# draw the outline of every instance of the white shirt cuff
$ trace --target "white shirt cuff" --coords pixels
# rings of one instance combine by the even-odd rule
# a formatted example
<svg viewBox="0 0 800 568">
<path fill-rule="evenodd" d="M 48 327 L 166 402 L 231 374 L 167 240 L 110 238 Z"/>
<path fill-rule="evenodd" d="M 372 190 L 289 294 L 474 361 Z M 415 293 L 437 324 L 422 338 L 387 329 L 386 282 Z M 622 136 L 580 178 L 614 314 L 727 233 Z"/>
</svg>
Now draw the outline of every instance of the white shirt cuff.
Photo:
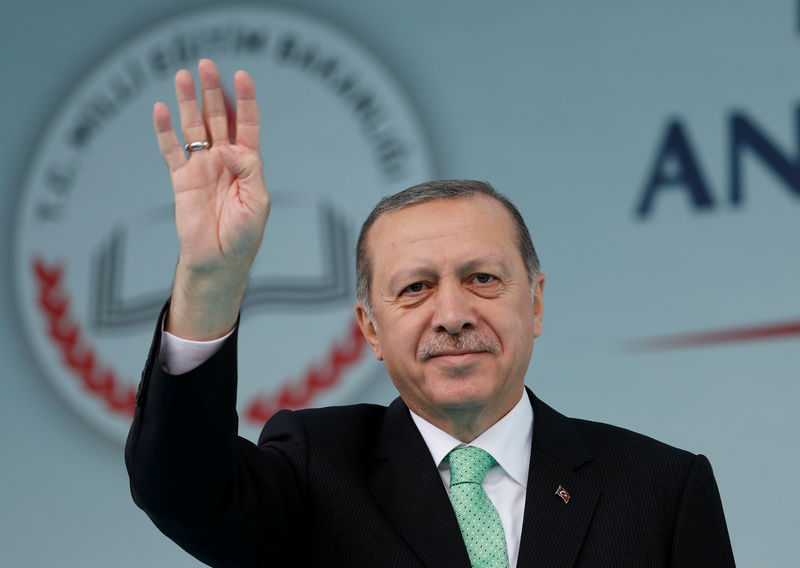
<svg viewBox="0 0 800 568">
<path fill-rule="evenodd" d="M 183 339 L 163 330 L 162 331 L 161 346 L 158 358 L 159 364 L 169 373 L 173 375 L 181 375 L 198 367 L 216 353 L 233 332 L 233 329 L 225 335 L 219 338 L 207 341 L 199 341 Z"/>
</svg>

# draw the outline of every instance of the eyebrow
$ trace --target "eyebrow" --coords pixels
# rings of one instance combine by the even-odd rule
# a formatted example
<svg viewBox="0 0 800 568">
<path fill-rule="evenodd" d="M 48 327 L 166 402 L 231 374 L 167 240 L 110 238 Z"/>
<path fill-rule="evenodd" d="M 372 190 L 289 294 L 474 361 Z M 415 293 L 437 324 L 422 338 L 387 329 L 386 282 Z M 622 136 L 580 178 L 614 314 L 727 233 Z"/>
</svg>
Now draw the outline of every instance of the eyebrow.
<svg viewBox="0 0 800 568">
<path fill-rule="evenodd" d="M 407 282 L 415 282 L 421 280 L 432 280 L 437 278 L 438 276 L 437 272 L 429 268 L 422 266 L 417 267 L 411 267 L 407 269 L 401 269 L 392 275 L 388 282 L 389 288 L 392 292 L 401 285 Z"/>
<path fill-rule="evenodd" d="M 471 260 L 460 267 L 460 273 L 467 273 L 477 271 L 484 267 L 490 266 L 491 267 L 499 267 L 500 271 L 509 272 L 509 264 L 499 255 L 488 255 L 483 257 Z"/>
</svg>

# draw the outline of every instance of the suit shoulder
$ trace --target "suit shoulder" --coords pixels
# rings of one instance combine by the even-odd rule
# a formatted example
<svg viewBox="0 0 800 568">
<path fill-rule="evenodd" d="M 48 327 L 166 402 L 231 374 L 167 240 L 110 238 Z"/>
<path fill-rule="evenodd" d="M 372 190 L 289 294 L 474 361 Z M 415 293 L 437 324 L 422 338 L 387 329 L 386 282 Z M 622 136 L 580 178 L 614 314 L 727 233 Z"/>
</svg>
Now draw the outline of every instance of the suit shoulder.
<svg viewBox="0 0 800 568">
<path fill-rule="evenodd" d="M 267 422 L 260 436 L 258 445 L 262 455 L 278 452 L 295 473 L 293 477 L 309 490 L 315 490 L 316 499 L 320 498 L 320 489 L 348 478 L 360 479 L 368 469 L 386 413 L 386 407 L 369 404 L 351 405 L 294 411 L 283 410 L 277 413 Z M 355 487 L 359 482 L 353 481 Z"/>
<path fill-rule="evenodd" d="M 643 434 L 621 427 L 601 422 L 575 418 L 569 418 L 593 452 L 631 454 L 641 455 L 645 454 L 660 455 L 685 462 L 690 463 L 696 458 L 695 454 L 668 444 Z"/>
<path fill-rule="evenodd" d="M 681 449 L 641 433 L 611 424 L 578 418 L 569 418 L 582 435 L 587 444 L 593 448 L 613 448 L 618 447 L 629 448 L 633 451 L 640 451 L 671 454 L 690 460 L 694 459 L 694 454 L 686 450 Z"/>
<path fill-rule="evenodd" d="M 671 487 L 678 495 L 693 469 L 704 466 L 711 470 L 705 457 L 670 445 L 645 435 L 620 427 L 604 423 L 580 419 L 570 419 L 583 438 L 592 456 L 592 460 L 586 469 L 587 474 L 604 480 L 612 485 L 628 488 L 639 486 L 643 489 L 654 486 Z"/>
<path fill-rule="evenodd" d="M 308 445 L 317 446 L 334 442 L 341 447 L 343 441 L 352 443 L 374 437 L 382 424 L 387 408 L 377 404 L 356 404 L 343 406 L 334 406 L 293 411 L 282 410 L 275 414 L 266 424 L 259 440 L 259 446 L 271 440 L 280 439 L 287 435 L 304 440 Z"/>
<path fill-rule="evenodd" d="M 642 434 L 617 426 L 595 421 L 567 417 L 533 396 L 534 412 L 534 443 L 556 459 L 571 467 L 580 467 L 584 464 L 590 464 L 589 469 L 598 469 L 615 468 L 641 471 L 642 469 L 671 467 L 687 472 L 696 457 L 695 455 Z"/>
<path fill-rule="evenodd" d="M 358 404 L 339 406 L 331 406 L 313 409 L 300 410 L 295 412 L 297 418 L 303 422 L 306 428 L 320 435 L 326 434 L 339 436 L 361 432 L 367 429 L 372 429 L 383 421 L 387 407 L 382 405 L 362 403 Z"/>
</svg>

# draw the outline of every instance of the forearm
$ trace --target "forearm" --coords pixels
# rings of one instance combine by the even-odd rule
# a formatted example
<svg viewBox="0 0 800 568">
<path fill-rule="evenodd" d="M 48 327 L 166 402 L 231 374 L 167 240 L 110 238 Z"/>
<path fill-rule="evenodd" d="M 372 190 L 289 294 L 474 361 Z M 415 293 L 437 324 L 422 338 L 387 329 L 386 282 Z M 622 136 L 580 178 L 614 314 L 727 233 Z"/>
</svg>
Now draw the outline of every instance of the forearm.
<svg viewBox="0 0 800 568">
<path fill-rule="evenodd" d="M 261 555 L 269 553 L 271 559 L 280 558 L 290 539 L 296 513 L 301 510 L 296 470 L 286 451 L 279 447 L 261 448 L 237 436 L 236 395 L 236 353 L 237 327 L 218 350 L 198 367 L 180 375 L 169 374 L 159 363 L 162 334 L 160 321 L 144 373 L 125 453 L 133 499 L 163 532 L 200 560 L 218 566 L 265 565 Z M 289 448 L 297 447 L 297 441 L 288 443 Z M 295 440 L 294 434 L 282 439 Z"/>
<path fill-rule="evenodd" d="M 233 475 L 237 421 L 235 410 L 236 385 L 235 331 L 233 336 L 221 346 L 220 350 L 199 367 L 181 375 L 169 375 L 159 364 L 160 333 L 156 338 L 143 375 L 133 423 L 126 448 L 126 459 L 134 501 L 149 513 L 175 514 L 198 522 L 217 506 Z"/>
</svg>

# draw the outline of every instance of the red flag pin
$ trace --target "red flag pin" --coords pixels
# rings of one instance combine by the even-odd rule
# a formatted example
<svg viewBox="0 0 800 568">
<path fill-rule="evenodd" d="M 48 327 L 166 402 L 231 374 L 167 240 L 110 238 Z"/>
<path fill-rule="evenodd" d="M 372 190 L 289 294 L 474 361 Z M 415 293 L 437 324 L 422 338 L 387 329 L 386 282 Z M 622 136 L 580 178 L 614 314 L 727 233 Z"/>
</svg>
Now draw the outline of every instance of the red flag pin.
<svg viewBox="0 0 800 568">
<path fill-rule="evenodd" d="M 569 494 L 563 487 L 559 485 L 555 493 L 555 495 L 561 497 L 564 502 L 568 503 L 570 499 L 570 495 Z"/>
</svg>

